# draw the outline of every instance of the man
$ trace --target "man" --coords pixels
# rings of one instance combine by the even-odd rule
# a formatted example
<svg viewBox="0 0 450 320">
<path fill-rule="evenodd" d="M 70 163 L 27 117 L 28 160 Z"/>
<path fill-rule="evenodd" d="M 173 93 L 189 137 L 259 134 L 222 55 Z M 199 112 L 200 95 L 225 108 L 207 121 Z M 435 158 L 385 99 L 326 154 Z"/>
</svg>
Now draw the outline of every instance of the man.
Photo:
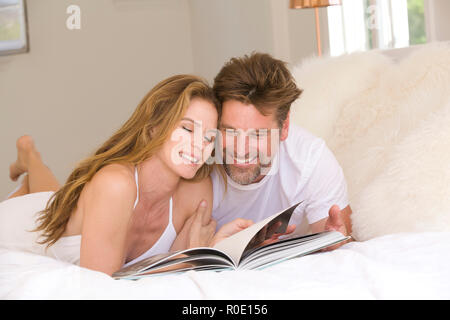
<svg viewBox="0 0 450 320">
<path fill-rule="evenodd" d="M 219 228 L 226 223 L 240 217 L 257 222 L 298 202 L 303 201 L 295 210 L 290 223 L 299 226 L 305 216 L 313 233 L 328 230 L 336 230 L 346 235 L 351 234 L 350 215 L 352 211 L 348 203 L 347 187 L 342 169 L 323 140 L 290 123 L 289 114 L 291 104 L 302 94 L 284 62 L 273 58 L 267 54 L 256 53 L 246 56 L 232 59 L 224 65 L 214 80 L 214 90 L 218 99 L 223 106 L 219 126 L 218 144 L 216 148 L 216 159 L 224 161 L 212 172 L 213 192 L 213 216 Z M 336 244 L 331 250 L 341 246 Z"/>
</svg>

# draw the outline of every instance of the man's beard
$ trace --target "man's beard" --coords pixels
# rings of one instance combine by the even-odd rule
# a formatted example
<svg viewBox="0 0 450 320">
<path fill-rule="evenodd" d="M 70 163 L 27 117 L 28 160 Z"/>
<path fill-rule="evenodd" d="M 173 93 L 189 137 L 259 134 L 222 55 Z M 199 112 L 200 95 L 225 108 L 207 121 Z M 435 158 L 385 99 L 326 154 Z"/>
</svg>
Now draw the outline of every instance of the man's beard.
<svg viewBox="0 0 450 320">
<path fill-rule="evenodd" d="M 242 169 L 229 164 L 224 163 L 224 168 L 228 176 L 235 182 L 241 185 L 247 185 L 253 183 L 261 174 L 261 168 L 260 164 L 258 164 L 247 169 Z"/>
</svg>

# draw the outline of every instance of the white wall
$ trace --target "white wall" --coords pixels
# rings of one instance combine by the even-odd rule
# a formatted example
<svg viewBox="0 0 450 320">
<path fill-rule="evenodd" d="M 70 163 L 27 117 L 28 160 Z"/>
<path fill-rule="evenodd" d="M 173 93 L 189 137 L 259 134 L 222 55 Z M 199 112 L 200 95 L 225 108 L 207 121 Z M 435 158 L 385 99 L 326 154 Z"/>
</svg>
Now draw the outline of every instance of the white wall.
<svg viewBox="0 0 450 320">
<path fill-rule="evenodd" d="M 296 64 L 306 57 L 313 55 L 317 55 L 317 42 L 315 22 L 315 14 L 314 9 L 288 9 L 288 14 L 290 49 L 291 54 L 289 62 L 292 64 Z M 325 55 L 329 52 L 327 15 L 326 8 L 319 8 L 319 15 L 322 53 Z M 287 7 L 289 1 L 285 1 Z"/>
<path fill-rule="evenodd" d="M 17 184 L 9 181 L 9 165 L 16 157 L 15 141 L 21 134 L 32 134 L 45 160 L 62 184 L 76 163 L 90 153 L 129 117 L 142 97 L 160 80 L 176 73 L 190 73 L 194 71 L 192 53 L 188 0 L 28 0 L 28 11 L 30 52 L 11 56 L 0 56 L 0 144 L 1 148 L 0 167 L 0 200 Z M 66 7 L 72 3 L 81 7 L 81 30 L 67 30 L 66 25 Z"/>
<path fill-rule="evenodd" d="M 260 51 L 273 54 L 274 49 L 271 19 L 270 0 L 190 0 L 192 40 L 194 67 L 195 72 L 201 75 L 211 82 L 224 63 L 232 57 L 247 54 L 253 51 Z"/>
<path fill-rule="evenodd" d="M 427 37 L 429 42 L 442 41 L 446 41 L 450 40 L 450 0 L 425 0 L 425 10 L 427 33 Z"/>
<path fill-rule="evenodd" d="M 297 10 L 289 9 L 289 0 L 190 0 L 191 23 L 194 69 L 196 73 L 204 76 L 207 80 L 211 81 L 225 62 L 232 57 L 248 54 L 254 51 L 266 52 L 293 65 L 306 57 L 317 53 L 314 11 L 309 9 L 305 10 Z M 324 52 L 328 50 L 327 39 L 328 35 L 325 9 L 320 9 Z"/>
</svg>

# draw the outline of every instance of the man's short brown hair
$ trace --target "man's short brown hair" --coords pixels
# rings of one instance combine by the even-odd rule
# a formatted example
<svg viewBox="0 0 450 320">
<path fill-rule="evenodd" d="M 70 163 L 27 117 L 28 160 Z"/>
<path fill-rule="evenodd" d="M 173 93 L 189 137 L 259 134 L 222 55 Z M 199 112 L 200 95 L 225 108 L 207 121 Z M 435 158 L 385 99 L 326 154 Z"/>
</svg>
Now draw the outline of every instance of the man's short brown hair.
<svg viewBox="0 0 450 320">
<path fill-rule="evenodd" d="M 262 115 L 274 114 L 280 127 L 286 119 L 292 103 L 299 97 L 302 92 L 297 86 L 291 74 L 287 68 L 285 62 L 275 59 L 268 54 L 260 53 L 254 53 L 238 58 L 233 58 L 224 65 L 214 80 L 214 84 L 213 89 L 218 99 L 221 104 L 229 100 L 236 100 L 246 104 L 253 104 Z"/>
</svg>

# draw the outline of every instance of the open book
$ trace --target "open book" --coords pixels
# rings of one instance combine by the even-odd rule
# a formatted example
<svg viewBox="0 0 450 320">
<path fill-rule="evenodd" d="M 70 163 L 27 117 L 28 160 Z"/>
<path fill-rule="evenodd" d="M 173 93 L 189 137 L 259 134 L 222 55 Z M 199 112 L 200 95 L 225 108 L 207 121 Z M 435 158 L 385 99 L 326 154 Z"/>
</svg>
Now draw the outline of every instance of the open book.
<svg viewBox="0 0 450 320">
<path fill-rule="evenodd" d="M 213 248 L 209 247 L 192 248 L 158 255 L 141 260 L 114 273 L 112 277 L 116 279 L 138 279 L 145 276 L 193 270 L 255 269 L 261 269 L 291 258 L 308 254 L 349 239 L 349 238 L 336 231 L 330 231 L 301 236 L 293 234 L 283 235 L 277 238 L 276 235 L 285 233 L 291 216 L 295 209 L 300 203 L 297 203 L 289 208 L 271 216 L 219 242 Z"/>
</svg>

